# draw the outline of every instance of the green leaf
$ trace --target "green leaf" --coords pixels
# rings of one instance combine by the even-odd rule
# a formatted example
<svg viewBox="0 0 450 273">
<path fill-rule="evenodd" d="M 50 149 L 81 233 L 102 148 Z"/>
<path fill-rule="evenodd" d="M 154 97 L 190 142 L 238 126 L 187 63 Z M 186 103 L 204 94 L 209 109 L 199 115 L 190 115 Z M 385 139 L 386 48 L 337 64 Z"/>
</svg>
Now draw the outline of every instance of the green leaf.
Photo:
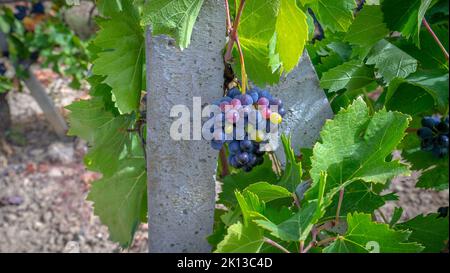
<svg viewBox="0 0 450 273">
<path fill-rule="evenodd" d="M 226 176 L 223 180 L 222 192 L 218 195 L 220 196 L 219 203 L 227 205 L 232 205 L 236 204 L 235 191 L 236 190 L 242 191 L 251 184 L 259 182 L 264 181 L 270 184 L 275 184 L 278 180 L 277 176 L 273 170 L 272 166 L 272 162 L 266 154 L 264 157 L 264 163 L 260 166 L 255 167 L 252 172 L 248 173 L 240 171 L 238 173 Z"/>
<path fill-rule="evenodd" d="M 422 251 L 423 248 L 420 244 L 412 242 L 407 242 L 411 232 L 405 231 L 397 231 L 389 228 L 388 224 L 383 224 L 372 222 L 370 214 L 364 214 L 357 213 L 347 215 L 347 232 L 342 236 L 338 236 L 337 240 L 323 250 L 326 253 L 367 253 L 371 251 L 371 246 L 375 246 L 375 251 L 379 250 L 380 253 L 416 253 Z"/>
<path fill-rule="evenodd" d="M 118 12 L 120 12 L 122 9 L 122 1 L 120 0 L 97 0 L 96 3 L 97 8 L 99 11 L 99 12 L 101 15 L 106 17 Z"/>
<path fill-rule="evenodd" d="M 379 6 L 374 6 L 366 5 L 357 16 L 353 23 L 350 27 L 344 39 L 352 44 L 358 45 L 362 47 L 371 47 L 377 42 L 385 37 L 389 32 L 383 20 L 383 15 Z"/>
<path fill-rule="evenodd" d="M 412 232 L 409 238 L 410 241 L 414 241 L 422 244 L 425 248 L 423 252 L 428 253 L 440 253 L 445 247 L 449 237 L 449 218 L 438 218 L 438 214 L 431 214 L 424 216 L 425 215 L 420 215 L 406 222 L 395 225 L 395 229 L 402 230 L 408 230 Z"/>
<path fill-rule="evenodd" d="M 304 207 L 297 213 L 289 219 L 277 225 L 270 221 L 264 220 L 253 220 L 257 225 L 271 232 L 271 236 L 272 235 L 282 240 L 287 242 L 292 241 L 297 242 L 301 240 L 305 240 L 312 228 L 311 222 L 313 222 L 318 206 L 317 202 L 311 202 Z"/>
<path fill-rule="evenodd" d="M 257 195 L 258 196 L 260 200 L 264 201 L 266 203 L 275 200 L 284 198 L 293 197 L 292 196 L 291 192 L 290 192 L 283 187 L 275 185 L 270 184 L 266 182 L 259 182 L 250 185 L 243 191 L 248 191 L 253 193 Z"/>
<path fill-rule="evenodd" d="M 396 225 L 399 220 L 401 219 L 403 212 L 403 208 L 399 207 L 395 207 L 394 210 L 393 214 L 392 212 L 392 217 L 389 223 L 389 225 L 391 228 L 395 225 Z"/>
<path fill-rule="evenodd" d="M 420 39 L 421 47 L 420 49 L 406 40 L 401 39 L 397 44 L 400 48 L 419 61 L 419 66 L 424 69 L 431 69 L 429 70 L 440 68 L 448 70 L 448 62 L 446 58 L 441 49 L 432 36 L 426 29 L 422 29 L 420 33 Z M 449 33 L 448 26 L 442 25 L 431 25 L 431 27 L 448 52 L 449 48 Z"/>
<path fill-rule="evenodd" d="M 281 137 L 285 154 L 286 160 L 286 166 L 283 175 L 278 183 L 278 185 L 283 187 L 287 189 L 287 190 L 294 193 L 297 187 L 301 182 L 302 180 L 302 174 L 303 176 L 301 162 L 297 162 L 296 157 L 291 145 L 291 139 L 287 137 L 283 134 Z"/>
<path fill-rule="evenodd" d="M 448 73 L 437 73 L 430 71 L 420 71 L 405 79 L 394 79 L 390 84 L 386 96 L 385 103 L 388 109 L 398 110 L 406 113 L 417 114 L 425 112 L 435 107 L 438 110 L 443 114 L 448 111 L 448 103 L 449 95 L 448 91 L 449 87 L 449 77 Z"/>
<path fill-rule="evenodd" d="M 217 249 L 214 253 L 258 253 L 260 250 L 264 242 L 263 231 L 254 224 L 244 225 L 240 222 L 234 224 L 228 228 L 227 233 L 223 241 L 218 244 Z"/>
<path fill-rule="evenodd" d="M 279 224 L 275 224 L 274 222 L 264 219 L 252 220 L 259 226 L 271 232 L 272 235 L 284 241 L 293 241 L 297 242 L 306 240 L 314 224 L 316 224 L 323 215 L 325 211 L 325 207 L 329 205 L 329 200 L 324 201 L 324 194 L 326 183 L 326 174 L 322 172 L 319 184 L 319 192 L 316 200 L 311 201 L 301 208 L 300 211 L 288 219 Z"/>
<path fill-rule="evenodd" d="M 0 94 L 3 93 L 4 93 L 13 89 L 13 84 L 11 80 L 3 76 L 0 76 Z"/>
<path fill-rule="evenodd" d="M 377 68 L 379 73 L 383 76 L 384 80 L 388 83 L 395 78 L 405 78 L 412 73 L 414 73 L 417 69 L 418 64 L 417 60 L 412 57 L 394 45 L 385 40 L 380 40 L 372 49 L 366 62 L 367 65 L 375 65 L 375 68 Z"/>
<path fill-rule="evenodd" d="M 101 172 L 106 176 L 114 175 L 119 165 L 119 160 L 121 159 L 121 155 L 130 136 L 127 130 L 130 126 L 132 121 L 132 118 L 128 116 L 119 116 L 113 119 L 112 119 L 95 130 L 92 138 L 91 147 L 88 153 L 85 157 L 85 163 L 88 169 Z"/>
<path fill-rule="evenodd" d="M 419 180 L 415 186 L 419 188 L 432 189 L 439 191 L 443 190 L 448 189 L 449 185 L 449 160 L 448 156 L 444 158 L 438 158 L 434 156 L 431 152 L 421 151 L 420 146 L 415 148 L 403 150 L 402 155 L 408 162 L 412 164 L 412 169 L 416 170 L 421 171 L 421 176 L 420 174 Z M 413 138 L 418 138 L 415 134 L 410 136 Z"/>
<path fill-rule="evenodd" d="M 258 85 L 271 84 L 279 81 L 280 76 L 280 72 L 273 73 L 271 65 L 274 52 L 271 52 L 269 45 L 277 40 L 276 28 L 278 11 L 280 0 L 253 0 L 247 1 L 243 11 L 238 31 L 240 41 L 245 59 L 246 71 L 250 80 Z M 234 70 L 239 73 L 240 69 L 240 65 L 238 61 Z M 239 60 L 237 49 L 233 53 L 235 59 Z M 284 37 L 282 36 L 282 45 L 286 47 Z"/>
<path fill-rule="evenodd" d="M 405 38 L 412 39 L 414 43 L 418 46 L 420 46 L 419 42 L 420 38 L 419 36 L 420 30 L 424 16 L 432 1 L 433 0 L 381 0 L 381 8 L 384 14 L 384 19 L 388 27 L 393 31 L 400 31 Z"/>
<path fill-rule="evenodd" d="M 424 113 L 428 112 L 435 107 L 435 102 L 434 97 L 423 88 L 419 86 L 408 83 L 406 79 L 397 78 L 392 80 L 388 88 L 384 104 L 387 109 L 397 111 L 414 116 Z"/>
<path fill-rule="evenodd" d="M 110 112 L 105 109 L 105 105 L 103 99 L 99 97 L 95 97 L 89 100 L 83 100 L 75 102 L 65 108 L 72 112 L 68 116 L 70 127 L 68 133 L 69 136 L 77 136 L 91 143 L 94 141 L 95 135 L 100 128 L 106 125 L 106 126 L 114 119 L 114 115 Z"/>
<path fill-rule="evenodd" d="M 193 28 L 204 1 L 202 0 L 151 0 L 153 1 L 148 1 L 144 7 L 144 15 L 142 20 L 143 24 L 152 26 L 152 31 L 154 35 L 159 35 L 164 34 L 169 35 L 176 39 L 179 46 L 183 49 L 188 47 L 190 43 Z"/>
<path fill-rule="evenodd" d="M 352 23 L 353 19 L 353 11 L 357 6 L 355 0 L 337 0 L 333 1 L 323 0 L 300 0 L 304 5 L 306 4 L 311 7 L 316 14 L 319 21 L 325 30 L 330 30 L 334 32 L 346 32 Z"/>
<path fill-rule="evenodd" d="M 146 214 L 147 199 L 146 190 L 146 184 L 147 180 L 145 162 L 143 159 L 125 159 L 120 162 L 120 166 L 117 172 L 111 177 L 105 177 L 98 181 L 93 183 L 91 190 L 88 196 L 88 200 L 93 201 L 95 214 L 99 216 L 103 224 L 108 226 L 111 240 L 118 242 L 123 247 L 129 247 L 133 239 L 134 233 Z"/>
<path fill-rule="evenodd" d="M 346 215 L 349 213 L 357 212 L 364 213 L 371 213 L 377 209 L 383 206 L 386 202 L 392 199 L 397 200 L 396 196 L 391 194 L 382 195 L 374 188 L 372 184 L 360 181 L 356 181 L 345 188 L 345 194 L 341 206 L 340 215 Z M 325 216 L 327 219 L 331 219 L 335 217 L 338 205 L 339 196 L 335 195 L 332 203 L 327 210 Z"/>
<path fill-rule="evenodd" d="M 313 182 L 311 189 L 306 194 L 307 200 L 317 195 L 320 173 L 324 171 L 328 173 L 327 194 L 334 194 L 342 188 L 355 181 L 360 180 L 367 182 L 384 184 L 387 180 L 399 175 L 409 174 L 408 166 L 396 161 L 386 161 L 404 136 L 410 120 L 409 116 L 396 112 L 387 112 L 384 108 L 370 117 L 369 110 L 364 100 L 360 97 L 349 107 L 340 111 L 333 120 L 327 120 L 321 132 L 321 141 L 315 144 L 313 151 L 311 175 Z"/>
<path fill-rule="evenodd" d="M 93 63 L 93 74 L 106 76 L 104 82 L 110 86 L 117 106 L 121 113 L 129 113 L 138 109 L 140 101 L 142 88 L 142 84 L 143 65 L 145 53 L 143 31 L 140 25 L 139 16 L 138 12 L 128 0 L 123 2 L 123 11 L 110 14 L 111 19 L 102 19 L 98 21 L 100 29 L 94 43 L 98 47 L 104 50 L 98 53 L 97 58 Z"/>
<path fill-rule="evenodd" d="M 276 25 L 276 33 L 277 49 L 282 65 L 282 71 L 290 72 L 296 67 L 303 52 L 306 42 L 308 39 L 308 26 L 305 13 L 297 6 L 296 1 L 290 0 L 280 0 L 280 5 Z"/>
<path fill-rule="evenodd" d="M 263 217 L 265 209 L 265 204 L 257 195 L 249 191 L 245 191 L 242 193 L 236 190 L 235 194 L 241 211 L 243 216 L 244 222 L 246 226 L 250 224 L 252 219 Z"/>
<path fill-rule="evenodd" d="M 361 63 L 357 60 L 352 60 L 336 67 L 331 69 L 324 73 L 320 81 L 320 84 L 322 88 L 328 89 L 328 92 L 336 92 L 342 89 L 353 90 L 361 88 L 369 84 L 374 81 L 373 70 Z"/>
</svg>

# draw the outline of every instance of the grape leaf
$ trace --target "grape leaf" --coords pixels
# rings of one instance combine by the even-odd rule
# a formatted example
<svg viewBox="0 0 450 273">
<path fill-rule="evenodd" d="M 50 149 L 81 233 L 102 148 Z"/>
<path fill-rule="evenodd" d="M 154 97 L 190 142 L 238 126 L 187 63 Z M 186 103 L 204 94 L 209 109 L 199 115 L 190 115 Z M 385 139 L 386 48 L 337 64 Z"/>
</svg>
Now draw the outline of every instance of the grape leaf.
<svg viewBox="0 0 450 273">
<path fill-rule="evenodd" d="M 292 196 L 291 192 L 290 192 L 283 187 L 275 185 L 270 184 L 266 182 L 259 182 L 250 185 L 243 191 L 248 191 L 253 193 L 257 195 L 259 199 L 267 203 L 268 202 L 279 199 L 285 198 L 292 197 Z"/>
<path fill-rule="evenodd" d="M 418 170 L 422 171 L 422 172 L 416 185 L 417 188 L 433 189 L 439 191 L 443 190 L 448 189 L 449 185 L 449 161 L 448 156 L 442 159 L 434 156 L 431 152 L 422 151 L 419 146 L 415 148 L 403 150 L 402 155 L 404 159 L 411 163 L 414 170 Z M 415 135 L 411 135 L 410 138 L 419 138 Z"/>
<path fill-rule="evenodd" d="M 345 188 L 345 194 L 342 203 L 340 213 L 342 215 L 346 215 L 349 213 L 357 212 L 364 213 L 371 213 L 377 209 L 381 207 L 388 201 L 392 201 L 397 200 L 397 196 L 393 194 L 380 195 L 374 188 L 372 184 L 360 181 L 356 181 Z M 338 205 L 339 196 L 335 195 L 333 199 L 332 203 L 328 208 L 324 216 L 328 219 L 331 219 L 335 217 Z"/>
<path fill-rule="evenodd" d="M 102 16 L 109 16 L 122 10 L 122 1 L 120 0 L 97 0 L 96 2 L 96 6 L 99 12 Z"/>
<path fill-rule="evenodd" d="M 68 117 L 70 127 L 68 133 L 69 136 L 77 136 L 91 143 L 93 142 L 97 130 L 109 122 L 114 119 L 114 115 L 110 111 L 106 111 L 103 99 L 100 97 L 95 97 L 89 100 L 84 100 L 73 103 L 65 108 L 71 111 Z"/>
<path fill-rule="evenodd" d="M 361 63 L 357 60 L 352 60 L 329 70 L 323 74 L 321 79 L 320 84 L 322 88 L 328 89 L 328 92 L 336 92 L 342 89 L 353 90 L 361 88 L 369 84 L 374 81 L 373 70 Z"/>
<path fill-rule="evenodd" d="M 425 248 L 422 252 L 429 253 L 439 253 L 445 248 L 447 239 L 449 238 L 449 218 L 438 218 L 438 214 L 430 214 L 425 216 L 424 215 L 420 215 L 412 219 L 402 223 L 395 225 L 395 229 L 404 230 L 408 230 L 412 232 L 409 238 L 410 241 L 414 241 L 422 244 Z"/>
<path fill-rule="evenodd" d="M 136 230 L 141 221 L 145 220 L 147 201 L 146 186 L 147 178 L 146 173 L 145 160 L 143 159 L 125 159 L 120 162 L 120 166 L 117 172 L 111 177 L 105 177 L 93 183 L 92 187 L 87 199 L 94 202 L 94 213 L 99 216 L 103 224 L 108 226 L 110 234 L 110 238 L 114 241 L 119 242 L 122 247 L 128 247 L 131 243 Z"/>
<path fill-rule="evenodd" d="M 389 223 L 389 226 L 392 228 L 401 218 L 403 214 L 403 208 L 399 207 L 395 207 L 393 213 L 392 212 L 392 217 Z"/>
<path fill-rule="evenodd" d="M 335 242 L 325 248 L 322 252 L 329 253 L 367 253 L 371 251 L 370 247 L 375 246 L 374 252 L 375 251 L 379 250 L 380 253 L 416 253 L 422 251 L 423 247 L 419 244 L 414 242 L 406 242 L 410 236 L 410 232 L 390 229 L 388 225 L 374 222 L 372 222 L 370 214 L 355 213 L 347 215 L 347 232 L 342 236 L 338 236 Z"/>
<path fill-rule="evenodd" d="M 127 142 L 130 138 L 129 132 L 127 130 L 130 126 L 133 119 L 129 116 L 119 116 L 105 123 L 94 131 L 93 140 L 88 153 L 85 157 L 85 163 L 88 169 L 101 172 L 106 176 L 113 175 L 116 171 L 123 151 Z"/>
<path fill-rule="evenodd" d="M 351 24 L 353 20 L 353 11 L 357 6 L 355 0 L 337 0 L 333 1 L 321 0 L 299 0 L 304 5 L 311 7 L 316 14 L 319 21 L 325 30 L 330 30 L 334 32 L 346 32 Z"/>
<path fill-rule="evenodd" d="M 424 69 L 433 69 L 440 68 L 448 70 L 448 62 L 446 58 L 441 49 L 432 36 L 426 29 L 422 29 L 420 33 L 420 37 L 421 49 L 417 48 L 415 45 L 410 43 L 406 40 L 402 39 L 397 42 L 396 45 L 413 57 L 419 61 L 419 66 Z M 448 52 L 449 48 L 449 35 L 448 26 L 442 25 L 430 25 L 434 32 Z"/>
<path fill-rule="evenodd" d="M 300 240 L 305 240 L 312 228 L 311 221 L 312 223 L 315 217 L 315 213 L 318 209 L 317 202 L 310 202 L 297 213 L 289 219 L 277 225 L 270 221 L 264 220 L 253 220 L 257 225 L 271 232 L 271 236 L 272 235 L 284 241 L 290 242 L 291 241 L 297 242 Z"/>
<path fill-rule="evenodd" d="M 274 52 L 271 52 L 269 45 L 275 41 L 277 19 L 279 4 L 279 0 L 254 0 L 252 1 L 247 1 L 244 9 L 242 15 L 238 30 L 239 38 L 245 59 L 246 71 L 249 77 L 255 84 L 260 85 L 267 83 L 271 84 L 277 82 L 281 76 L 279 72 L 273 73 L 271 65 Z M 239 60 L 238 54 L 237 50 L 233 50 L 234 59 Z M 234 70 L 239 73 L 240 69 L 240 64 L 238 61 Z M 283 46 L 286 41 L 282 40 Z"/>
<path fill-rule="evenodd" d="M 435 107 L 442 113 L 446 113 L 448 110 L 448 103 L 449 95 L 448 91 L 449 87 L 449 77 L 448 73 L 438 73 L 430 71 L 421 71 L 413 74 L 409 77 L 405 79 L 394 79 L 390 84 L 386 95 L 385 102 L 387 107 L 407 113 L 411 111 L 415 114 L 427 111 Z M 398 99 L 398 93 L 403 94 L 399 95 L 404 99 Z M 411 95 L 414 91 L 418 96 Z M 432 101 L 430 106 L 430 96 Z M 427 103 L 424 102 L 426 98 Z"/>
<path fill-rule="evenodd" d="M 264 218 L 265 204 L 257 195 L 251 192 L 247 191 L 242 192 L 236 191 L 235 194 L 237 200 L 241 211 L 243 216 L 244 225 L 249 226 L 247 225 L 251 224 L 252 219 L 256 219 L 261 217 Z"/>
<path fill-rule="evenodd" d="M 383 76 L 384 80 L 388 83 L 393 79 L 397 77 L 401 78 L 405 78 L 409 75 L 417 70 L 418 61 L 394 45 L 385 40 L 380 40 L 372 49 L 366 62 L 366 64 L 371 65 L 375 65 L 375 68 L 377 68 L 379 73 Z"/>
<path fill-rule="evenodd" d="M 288 0 L 280 0 L 280 5 L 276 23 L 276 34 L 277 50 L 280 60 L 282 63 L 282 71 L 290 72 L 296 67 L 303 52 L 306 42 L 308 39 L 308 27 L 305 13 L 297 6 L 296 1 Z"/>
<path fill-rule="evenodd" d="M 420 46 L 420 35 L 419 37 L 420 30 L 424 16 L 432 1 L 433 0 L 383 0 L 381 3 L 381 8 L 383 12 L 385 21 L 389 29 L 393 31 L 400 31 L 405 38 L 412 39 L 417 46 Z"/>
<path fill-rule="evenodd" d="M 419 86 L 410 84 L 403 79 L 399 78 L 395 78 L 389 85 L 384 104 L 387 109 L 397 111 L 414 116 L 424 113 L 428 112 L 435 107 L 435 102 L 434 97 L 423 88 Z"/>
<path fill-rule="evenodd" d="M 272 162 L 266 154 L 264 157 L 264 163 L 260 166 L 255 167 L 252 172 L 248 173 L 240 171 L 238 173 L 226 176 L 223 180 L 222 192 L 218 195 L 220 196 L 219 203 L 227 205 L 231 205 L 236 204 L 235 194 L 235 190 L 241 191 L 253 183 L 262 182 L 262 181 L 267 182 L 270 184 L 274 184 L 277 182 L 278 178 L 273 170 L 272 166 Z"/>
<path fill-rule="evenodd" d="M 299 211 L 295 215 L 279 224 L 276 224 L 266 219 L 257 219 L 253 220 L 257 225 L 271 232 L 272 235 L 284 241 L 293 241 L 297 242 L 306 240 L 314 224 L 316 224 L 323 215 L 325 211 L 325 207 L 329 205 L 329 200 L 324 201 L 324 194 L 326 183 L 326 176 L 323 172 L 320 179 L 319 192 L 316 200 L 314 200 L 301 207 Z"/>
<path fill-rule="evenodd" d="M 292 148 L 291 143 L 291 139 L 287 137 L 284 134 L 280 136 L 282 141 L 286 160 L 286 164 L 285 169 L 283 175 L 278 183 L 278 185 L 283 187 L 287 189 L 288 191 L 293 192 L 296 190 L 297 186 L 301 183 L 302 179 L 302 167 L 301 162 L 297 162 L 296 157 Z"/>
<path fill-rule="evenodd" d="M 366 5 L 357 16 L 352 24 L 346 33 L 345 40 L 353 44 L 358 45 L 362 47 L 371 47 L 377 42 L 385 37 L 389 32 L 383 20 L 383 14 L 379 6 L 373 5 L 374 6 Z"/>
<path fill-rule="evenodd" d="M 123 1 L 122 11 L 111 13 L 111 19 L 104 19 L 98 20 L 100 29 L 93 43 L 104 51 L 97 53 L 97 58 L 93 62 L 93 74 L 102 75 L 106 77 L 104 82 L 111 87 L 117 106 L 121 113 L 129 113 L 138 109 L 141 96 L 143 73 L 143 65 L 145 53 L 143 31 L 140 25 L 140 20 L 138 12 L 133 6 L 133 4 L 129 1 Z"/>
<path fill-rule="evenodd" d="M 322 78 L 323 74 L 324 73 L 344 63 L 344 61 L 340 55 L 334 52 L 326 56 L 320 57 L 320 63 L 314 66 L 319 77 L 320 78 Z"/>
<path fill-rule="evenodd" d="M 396 161 L 385 161 L 403 138 L 411 117 L 397 112 L 388 112 L 383 109 L 370 116 L 368 107 L 360 96 L 346 109 L 341 110 L 334 119 L 326 122 L 321 132 L 321 141 L 315 144 L 313 151 L 311 175 L 313 182 L 311 189 L 306 194 L 306 198 L 310 200 L 317 195 L 320 173 L 324 171 L 328 173 L 326 194 L 333 195 L 342 188 L 355 181 L 360 180 L 367 182 L 384 184 L 389 179 L 398 175 L 409 174 L 408 166 Z"/>
<path fill-rule="evenodd" d="M 200 0 L 153 0 L 147 2 L 144 7 L 143 24 L 152 26 L 152 31 L 154 35 L 159 35 L 164 34 L 169 35 L 175 38 L 179 46 L 183 49 L 188 47 L 190 43 L 193 28 L 204 1 Z"/>
<path fill-rule="evenodd" d="M 246 226 L 239 222 L 232 225 L 228 228 L 227 233 L 223 241 L 218 244 L 215 253 L 258 253 L 260 250 L 264 242 L 263 231 L 254 224 L 250 224 Z"/>
</svg>

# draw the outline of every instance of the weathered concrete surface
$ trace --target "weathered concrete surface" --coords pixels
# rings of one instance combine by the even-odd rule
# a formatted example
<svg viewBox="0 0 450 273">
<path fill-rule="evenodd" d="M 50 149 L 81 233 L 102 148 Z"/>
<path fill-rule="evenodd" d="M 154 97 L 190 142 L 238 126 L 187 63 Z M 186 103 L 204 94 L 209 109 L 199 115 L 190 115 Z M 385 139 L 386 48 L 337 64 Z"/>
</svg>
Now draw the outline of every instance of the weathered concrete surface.
<svg viewBox="0 0 450 273">
<path fill-rule="evenodd" d="M 223 71 L 222 50 L 225 43 L 225 12 L 222 0 L 206 0 L 195 25 L 190 46 L 181 52 L 172 41 L 164 37 L 147 38 L 148 90 L 147 104 L 148 128 L 148 181 L 149 231 L 149 251 L 153 253 L 158 252 L 210 252 L 211 249 L 205 238 L 212 233 L 215 198 L 215 176 L 217 152 L 211 149 L 208 141 L 175 141 L 170 138 L 170 127 L 174 119 L 169 116 L 171 108 L 175 105 L 183 104 L 192 109 L 193 97 L 198 96 L 202 98 L 202 103 L 208 103 L 222 96 Z"/>
<path fill-rule="evenodd" d="M 312 147 L 319 137 L 319 134 L 326 120 L 333 117 L 333 113 L 329 103 L 324 92 L 319 85 L 319 80 L 308 54 L 305 51 L 297 67 L 276 85 L 269 87 L 270 92 L 276 97 L 280 98 L 284 102 L 284 106 L 287 112 L 281 127 L 281 131 L 287 135 L 291 134 L 293 147 L 296 154 L 300 154 L 300 148 L 308 148 Z M 284 163 L 285 157 L 281 144 L 276 153 L 278 158 Z"/>
</svg>

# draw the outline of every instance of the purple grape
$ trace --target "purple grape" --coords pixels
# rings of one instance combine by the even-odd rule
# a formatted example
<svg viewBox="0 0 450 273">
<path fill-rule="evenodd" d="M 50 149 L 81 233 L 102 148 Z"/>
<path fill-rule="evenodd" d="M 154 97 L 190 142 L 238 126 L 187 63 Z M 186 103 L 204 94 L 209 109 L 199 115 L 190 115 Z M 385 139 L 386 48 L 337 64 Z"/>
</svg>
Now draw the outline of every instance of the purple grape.
<svg viewBox="0 0 450 273">
<path fill-rule="evenodd" d="M 437 142 L 438 146 L 442 148 L 448 148 L 449 144 L 449 140 L 448 136 L 444 135 L 440 135 L 439 137 L 438 135 Z"/>
<path fill-rule="evenodd" d="M 270 105 L 277 106 L 280 108 L 284 107 L 283 106 L 283 104 L 281 100 L 277 98 L 274 98 L 270 100 Z"/>
<path fill-rule="evenodd" d="M 438 118 L 434 117 L 424 117 L 421 122 L 423 127 L 426 127 L 432 129 L 437 126 L 440 122 L 440 120 Z"/>
<path fill-rule="evenodd" d="M 439 123 L 436 127 L 437 130 L 442 133 L 448 133 L 449 131 L 449 124 L 443 121 Z"/>
<path fill-rule="evenodd" d="M 239 141 L 232 141 L 229 145 L 229 150 L 231 154 L 238 154 L 240 151 L 240 145 Z"/>
<path fill-rule="evenodd" d="M 211 147 L 215 150 L 221 150 L 223 146 L 223 142 L 222 141 L 218 141 L 214 140 L 211 143 Z"/>
<path fill-rule="evenodd" d="M 265 90 L 264 89 L 261 93 L 261 97 L 264 97 L 268 99 L 269 100 L 273 98 L 269 91 Z"/>
<path fill-rule="evenodd" d="M 259 99 L 257 103 L 259 106 L 268 106 L 270 102 L 268 101 L 270 100 L 264 97 L 262 97 L 260 98 Z"/>
<path fill-rule="evenodd" d="M 242 94 L 239 98 L 241 102 L 242 105 L 252 105 L 254 102 L 251 96 L 247 94 L 243 95 Z"/>
<path fill-rule="evenodd" d="M 433 133 L 431 129 L 427 127 L 424 127 L 420 128 L 417 132 L 418 136 L 423 139 L 432 137 L 433 135 Z"/>
<path fill-rule="evenodd" d="M 234 98 L 239 95 L 241 95 L 241 91 L 237 88 L 232 88 L 232 89 L 228 91 L 227 95 L 232 98 Z"/>
<path fill-rule="evenodd" d="M 249 95 L 251 96 L 254 103 L 258 101 L 259 97 L 258 92 L 253 89 L 254 90 L 249 91 L 248 94 Z"/>
<path fill-rule="evenodd" d="M 243 165 L 246 165 L 247 164 L 249 160 L 249 156 L 247 152 L 243 152 L 239 154 L 237 154 L 236 158 L 237 162 Z"/>
<path fill-rule="evenodd" d="M 247 165 L 252 167 L 256 166 L 257 161 L 257 157 L 252 153 L 250 153 L 249 156 L 249 161 Z"/>
<path fill-rule="evenodd" d="M 240 149 L 245 152 L 252 152 L 254 148 L 253 142 L 250 140 L 244 140 L 240 142 Z"/>
</svg>

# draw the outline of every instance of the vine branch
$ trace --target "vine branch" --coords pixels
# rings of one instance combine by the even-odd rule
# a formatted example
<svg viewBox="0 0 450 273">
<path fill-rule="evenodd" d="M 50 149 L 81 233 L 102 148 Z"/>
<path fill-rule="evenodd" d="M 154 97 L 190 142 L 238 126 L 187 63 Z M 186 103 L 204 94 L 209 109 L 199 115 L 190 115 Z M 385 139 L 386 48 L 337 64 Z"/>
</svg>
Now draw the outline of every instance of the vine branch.
<svg viewBox="0 0 450 273">
<path fill-rule="evenodd" d="M 449 60 L 449 54 L 446 49 L 430 26 L 425 18 L 423 18 L 422 22 L 423 24 L 431 35 L 436 42 L 440 48 L 444 55 L 448 62 Z"/>
<path fill-rule="evenodd" d="M 232 51 L 235 43 L 238 49 L 241 66 L 242 88 L 242 93 L 246 94 L 247 82 L 247 77 L 244 57 L 241 44 L 239 40 L 238 34 L 237 30 L 241 19 L 243 10 L 245 6 L 246 0 L 241 0 L 239 7 L 236 17 L 232 25 L 231 22 L 231 17 L 228 0 L 225 0 L 226 15 L 227 19 L 226 18 L 227 26 L 227 31 L 229 39 L 226 52 L 224 57 L 225 63 L 229 63 L 232 58 Z"/>
<path fill-rule="evenodd" d="M 340 215 L 340 211 L 341 209 L 344 196 L 345 189 L 344 188 L 340 190 L 339 197 L 338 205 L 336 213 L 335 223 L 333 224 L 337 225 L 339 222 Z"/>
<path fill-rule="evenodd" d="M 278 249 L 284 252 L 285 253 L 289 253 L 291 252 L 279 244 L 272 240 L 268 238 L 264 237 L 263 241 L 268 244 L 269 244 Z"/>
</svg>

